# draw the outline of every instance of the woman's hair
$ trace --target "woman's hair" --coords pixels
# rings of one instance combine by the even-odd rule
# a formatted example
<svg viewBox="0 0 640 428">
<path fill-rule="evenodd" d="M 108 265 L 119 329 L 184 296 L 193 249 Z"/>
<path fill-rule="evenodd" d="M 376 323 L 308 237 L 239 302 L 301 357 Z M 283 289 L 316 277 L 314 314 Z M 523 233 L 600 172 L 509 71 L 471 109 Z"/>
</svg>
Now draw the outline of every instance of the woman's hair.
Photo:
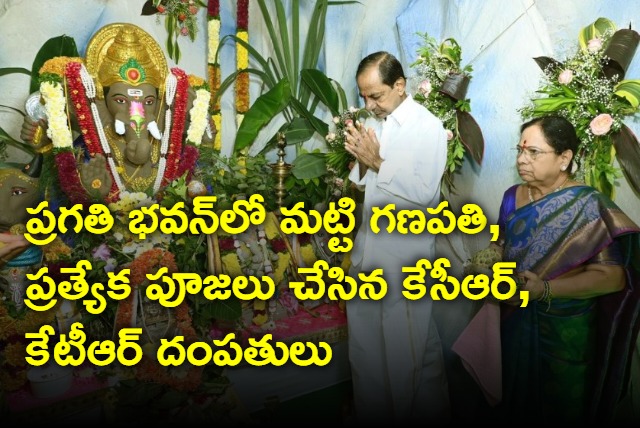
<svg viewBox="0 0 640 428">
<path fill-rule="evenodd" d="M 520 132 L 522 133 L 526 129 L 534 125 L 538 125 L 542 131 L 546 141 L 554 150 L 558 155 L 567 150 L 571 150 L 574 158 L 579 147 L 580 141 L 577 136 L 574 126 L 565 118 L 558 116 L 546 116 L 533 119 L 521 125 Z M 573 157 L 568 166 L 568 170 L 572 172 Z"/>
<path fill-rule="evenodd" d="M 369 68 L 373 66 L 377 66 L 383 84 L 393 87 L 396 81 L 400 78 L 406 79 L 404 73 L 402 66 L 398 59 L 390 53 L 384 51 L 380 51 L 371 54 L 361 60 L 357 68 L 356 77 Z"/>
</svg>

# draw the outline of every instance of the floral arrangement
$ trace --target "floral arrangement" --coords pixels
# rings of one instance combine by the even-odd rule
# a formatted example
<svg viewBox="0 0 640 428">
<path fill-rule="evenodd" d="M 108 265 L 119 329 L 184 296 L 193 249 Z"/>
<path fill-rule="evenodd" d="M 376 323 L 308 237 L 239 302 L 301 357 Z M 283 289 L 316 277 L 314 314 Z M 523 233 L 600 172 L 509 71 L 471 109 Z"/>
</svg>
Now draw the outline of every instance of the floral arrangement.
<svg viewBox="0 0 640 428">
<path fill-rule="evenodd" d="M 484 142 L 481 130 L 471 115 L 470 100 L 466 98 L 467 87 L 471 79 L 472 65 L 461 66 L 462 50 L 454 38 L 448 38 L 438 44 L 434 38 L 425 33 L 419 35 L 424 39 L 424 45 L 418 49 L 418 59 L 410 66 L 416 71 L 419 82 L 417 90 L 413 97 L 442 121 L 447 133 L 448 144 L 446 168 L 442 180 L 442 191 L 445 195 L 450 192 L 455 193 L 454 176 L 460 169 L 467 152 L 477 164 L 481 166 L 484 150 Z"/>
<path fill-rule="evenodd" d="M 640 39 L 640 35 L 632 29 L 617 30 L 613 22 L 605 18 L 600 18 L 580 31 L 578 51 L 561 62 L 548 57 L 534 58 L 543 71 L 541 85 L 528 104 L 520 110 L 523 120 L 554 114 L 564 117 L 574 125 L 581 144 L 575 158 L 577 168 L 575 177 L 596 188 L 610 197 L 614 197 L 616 179 L 621 176 L 620 170 L 613 165 L 616 156 L 624 173 L 634 190 L 640 195 L 640 150 L 635 136 L 623 123 L 623 118 L 637 114 L 640 104 L 640 80 L 623 80 L 628 66 L 632 59 Z"/>
<path fill-rule="evenodd" d="M 349 184 L 348 176 L 350 171 L 353 166 L 355 159 L 345 148 L 346 136 L 346 129 L 349 124 L 362 123 L 372 115 L 364 108 L 359 109 L 352 106 L 339 115 L 333 117 L 333 125 L 334 129 L 326 135 L 325 139 L 328 149 L 326 156 L 326 164 L 328 173 L 325 177 L 327 184 L 328 199 L 337 199 L 346 194 Z"/>
<path fill-rule="evenodd" d="M 178 63 L 181 55 L 178 40 L 180 36 L 188 36 L 194 42 L 198 30 L 197 19 L 197 15 L 200 7 L 207 7 L 201 0 L 147 0 L 143 6 L 141 15 L 158 15 L 158 21 L 160 16 L 165 16 L 165 24 L 168 34 L 166 45 L 169 57 Z"/>
</svg>

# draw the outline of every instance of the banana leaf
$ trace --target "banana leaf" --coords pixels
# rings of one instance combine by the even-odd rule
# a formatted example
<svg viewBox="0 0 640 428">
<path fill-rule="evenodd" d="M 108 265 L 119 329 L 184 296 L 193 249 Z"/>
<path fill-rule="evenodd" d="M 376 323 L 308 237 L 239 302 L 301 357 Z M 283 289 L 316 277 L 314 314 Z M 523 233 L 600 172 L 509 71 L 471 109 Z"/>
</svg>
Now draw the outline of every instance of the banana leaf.
<svg viewBox="0 0 640 428">
<path fill-rule="evenodd" d="M 630 128 L 623 124 L 619 132 L 612 134 L 613 144 L 615 149 L 618 162 L 628 183 L 635 193 L 640 197 L 640 146 L 636 136 Z"/>
<path fill-rule="evenodd" d="M 296 144 L 304 142 L 310 139 L 314 133 L 316 131 L 311 124 L 306 118 L 300 117 L 296 117 L 290 122 L 285 124 L 280 130 L 285 133 L 285 138 L 288 145 Z"/>
<path fill-rule="evenodd" d="M 627 100 L 632 107 L 636 110 L 640 105 L 640 80 L 623 80 L 616 85 L 614 89 L 614 94 Z"/>
<path fill-rule="evenodd" d="M 301 77 L 303 82 L 310 88 L 311 92 L 323 102 L 330 110 L 333 116 L 336 116 L 340 114 L 339 106 L 340 102 L 338 94 L 335 88 L 332 84 L 332 80 L 327 77 L 324 73 L 316 69 L 306 69 L 301 71 Z"/>
<path fill-rule="evenodd" d="M 30 93 L 36 92 L 39 88 L 39 82 L 38 78 L 40 69 L 45 62 L 52 58 L 60 56 L 75 57 L 79 56 L 78 50 L 75 41 L 72 37 L 65 35 L 61 35 L 50 39 L 45 42 L 37 53 L 32 65 L 31 76 Z"/>
<path fill-rule="evenodd" d="M 458 128 L 458 132 L 461 140 L 467 151 L 478 165 L 481 166 L 484 152 L 484 141 L 481 129 L 473 117 L 467 112 L 456 110 Z"/>
<path fill-rule="evenodd" d="M 327 173 L 325 162 L 325 153 L 302 153 L 296 157 L 296 158 L 293 162 L 293 167 L 291 171 L 294 176 L 299 179 L 311 179 L 319 177 Z"/>
<path fill-rule="evenodd" d="M 316 117 L 305 107 L 295 98 L 291 98 L 290 102 L 295 110 L 302 116 L 306 118 L 311 124 L 316 131 L 324 138 L 327 134 L 329 129 L 328 124 L 324 122 Z"/>
<path fill-rule="evenodd" d="M 260 130 L 288 105 L 291 100 L 291 91 L 288 79 L 285 78 L 277 83 L 272 89 L 258 97 L 245 114 L 236 136 L 234 148 L 234 152 L 242 149 L 251 145 L 255 139 Z"/>
</svg>

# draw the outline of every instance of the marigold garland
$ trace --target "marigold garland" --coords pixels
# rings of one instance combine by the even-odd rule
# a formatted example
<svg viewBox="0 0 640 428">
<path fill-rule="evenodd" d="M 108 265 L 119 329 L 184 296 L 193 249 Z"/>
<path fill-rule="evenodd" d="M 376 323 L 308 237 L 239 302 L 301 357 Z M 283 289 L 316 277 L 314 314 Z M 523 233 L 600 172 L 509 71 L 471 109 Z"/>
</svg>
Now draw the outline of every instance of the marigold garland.
<svg viewBox="0 0 640 428">
<path fill-rule="evenodd" d="M 164 250 L 160 248 L 153 248 L 153 249 L 146 251 L 132 261 L 129 267 L 131 273 L 130 278 L 131 286 L 136 287 L 144 283 L 147 279 L 146 275 L 149 273 L 155 273 L 159 267 L 165 267 L 168 269 L 168 273 L 173 273 L 178 271 L 174 255 L 169 251 Z"/>
<path fill-rule="evenodd" d="M 220 28 L 221 24 L 220 17 L 220 7 L 219 0 L 209 0 L 208 5 L 208 67 L 209 83 L 211 91 L 210 106 L 214 123 L 216 127 L 217 131 L 214 142 L 214 150 L 221 150 L 221 114 L 219 97 L 216 96 L 221 84 L 221 74 L 220 65 L 217 60 L 216 56 L 220 41 Z"/>
<path fill-rule="evenodd" d="M 248 72 L 239 72 L 235 85 L 236 95 L 236 106 L 238 123 L 236 124 L 239 126 L 245 113 L 249 108 L 249 76 Z M 249 6 L 248 0 L 238 0 L 237 4 L 236 31 L 236 37 L 247 44 L 249 40 L 248 32 Z M 248 68 L 249 64 L 248 55 L 248 50 L 239 40 L 236 44 L 236 64 L 238 70 L 244 70 Z"/>
</svg>

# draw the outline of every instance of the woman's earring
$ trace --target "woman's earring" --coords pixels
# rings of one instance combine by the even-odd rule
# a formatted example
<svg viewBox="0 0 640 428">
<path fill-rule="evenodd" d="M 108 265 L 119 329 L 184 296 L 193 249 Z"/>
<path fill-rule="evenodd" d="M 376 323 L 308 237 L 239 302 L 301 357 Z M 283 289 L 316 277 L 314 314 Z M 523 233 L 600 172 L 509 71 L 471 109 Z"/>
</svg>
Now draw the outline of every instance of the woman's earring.
<svg viewBox="0 0 640 428">
<path fill-rule="evenodd" d="M 567 166 L 566 165 L 562 165 L 561 167 L 561 171 L 565 171 L 567 168 Z"/>
</svg>

